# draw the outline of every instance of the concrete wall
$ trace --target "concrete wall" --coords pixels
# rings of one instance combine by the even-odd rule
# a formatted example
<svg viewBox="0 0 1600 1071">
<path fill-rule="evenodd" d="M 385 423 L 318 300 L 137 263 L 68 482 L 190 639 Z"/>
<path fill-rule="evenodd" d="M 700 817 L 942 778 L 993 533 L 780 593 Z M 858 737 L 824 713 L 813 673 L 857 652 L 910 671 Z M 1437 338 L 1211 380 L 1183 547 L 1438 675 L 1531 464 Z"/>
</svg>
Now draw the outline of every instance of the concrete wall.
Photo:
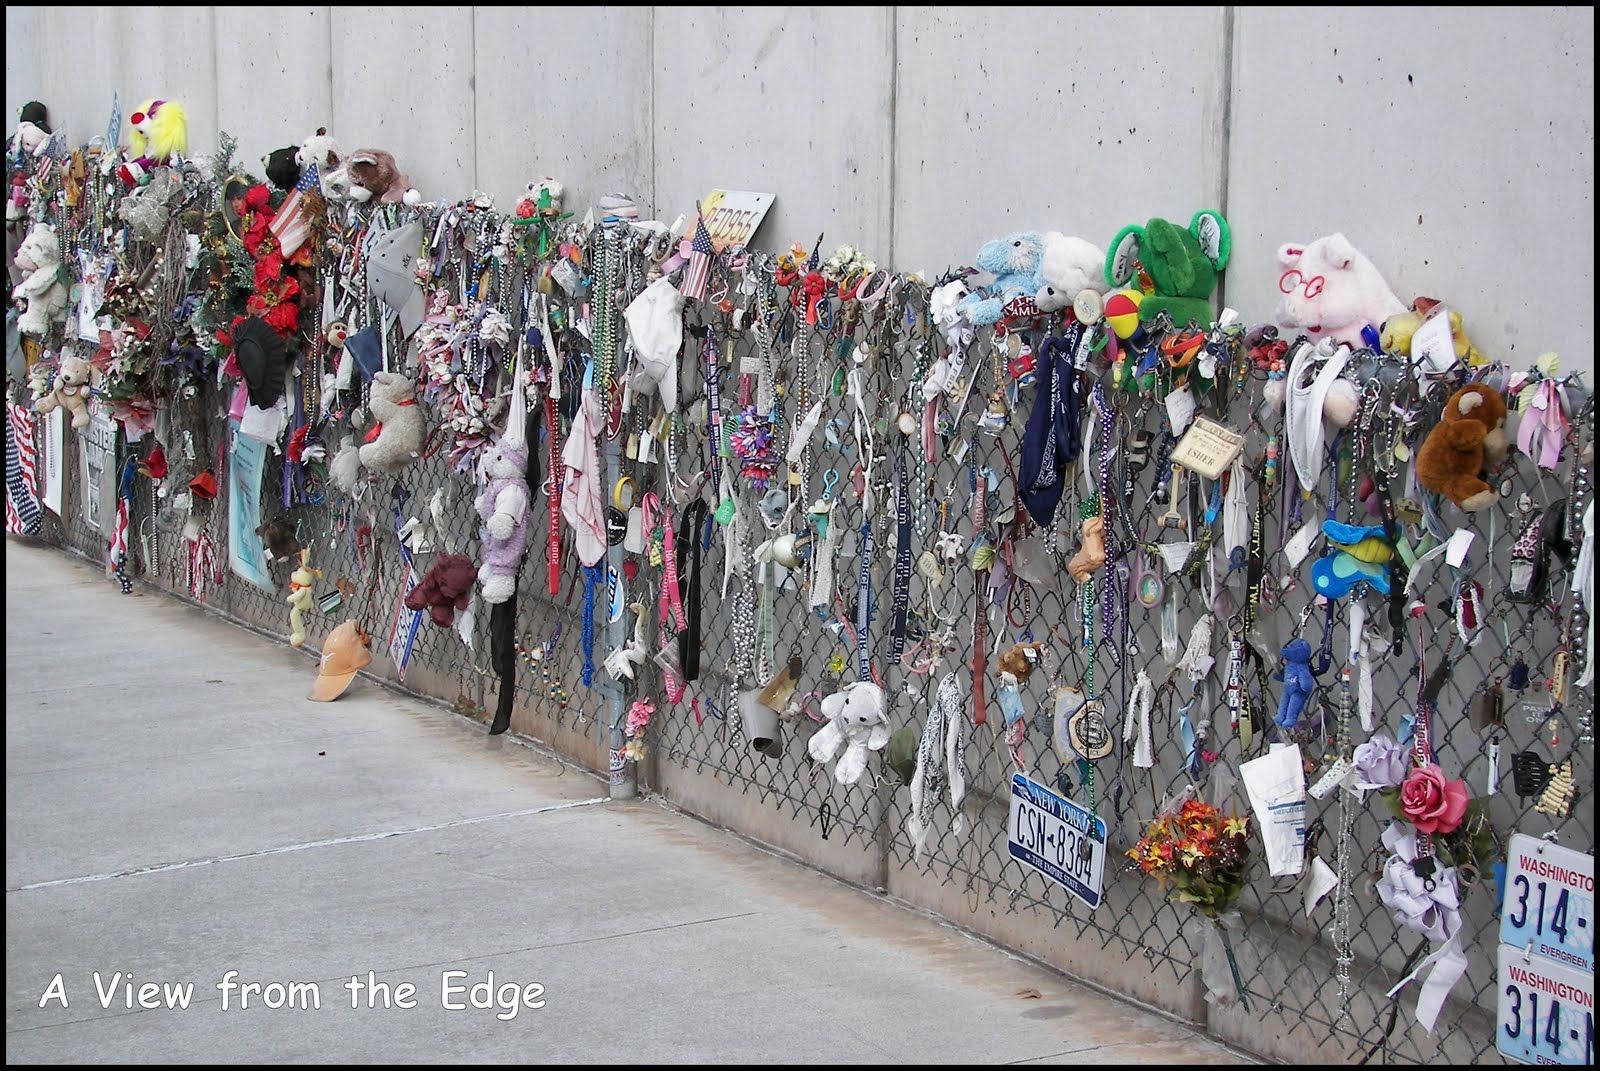
<svg viewBox="0 0 1600 1071">
<path fill-rule="evenodd" d="M 246 162 L 326 124 L 347 148 L 388 147 L 427 197 L 455 199 L 481 188 L 506 201 L 543 173 L 562 177 L 578 210 L 619 189 L 669 221 L 714 185 L 777 192 L 759 244 L 854 242 L 894 266 L 933 271 L 967 261 L 985 238 L 1016 228 L 1056 228 L 1106 244 L 1123 224 L 1221 206 L 1234 225 L 1234 254 L 1223 297 L 1250 319 L 1268 318 L 1276 301 L 1276 246 L 1341 229 L 1378 263 L 1403 299 L 1424 293 L 1458 305 L 1479 348 L 1522 365 L 1546 349 L 1566 350 L 1568 367 L 1594 368 L 1585 326 L 1593 292 L 1594 9 L 1146 8 L 1105 12 L 1016 8 L 278 8 L 268 20 L 247 8 L 7 8 L 7 111 L 37 96 L 77 142 L 104 131 L 114 89 L 125 112 L 152 94 L 186 101 L 196 151 L 210 149 L 219 125 L 238 135 Z"/>
</svg>

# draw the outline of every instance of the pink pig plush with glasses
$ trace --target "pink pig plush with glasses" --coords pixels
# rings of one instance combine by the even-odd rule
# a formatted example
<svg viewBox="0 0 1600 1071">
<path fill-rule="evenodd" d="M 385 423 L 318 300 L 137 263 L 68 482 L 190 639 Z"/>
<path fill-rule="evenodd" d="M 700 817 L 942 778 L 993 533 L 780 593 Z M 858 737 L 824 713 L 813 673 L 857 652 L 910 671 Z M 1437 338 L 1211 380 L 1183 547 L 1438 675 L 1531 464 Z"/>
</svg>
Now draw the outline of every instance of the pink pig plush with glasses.
<svg viewBox="0 0 1600 1071">
<path fill-rule="evenodd" d="M 1356 249 L 1341 232 L 1306 243 L 1289 243 L 1280 247 L 1277 257 L 1283 270 L 1278 285 L 1283 295 L 1276 310 L 1277 321 L 1286 328 L 1300 330 L 1315 340 L 1325 337 L 1360 348 L 1363 344 L 1362 331 L 1369 323 L 1379 330 L 1388 317 L 1405 311 L 1405 306 L 1393 292 L 1370 260 Z"/>
</svg>

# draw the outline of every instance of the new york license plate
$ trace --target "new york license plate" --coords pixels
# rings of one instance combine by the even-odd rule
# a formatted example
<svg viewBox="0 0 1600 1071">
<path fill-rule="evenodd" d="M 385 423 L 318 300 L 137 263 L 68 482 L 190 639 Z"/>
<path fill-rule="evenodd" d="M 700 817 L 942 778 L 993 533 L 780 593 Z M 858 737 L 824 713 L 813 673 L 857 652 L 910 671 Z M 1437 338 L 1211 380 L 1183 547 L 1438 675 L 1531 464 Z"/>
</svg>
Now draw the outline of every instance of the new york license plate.
<svg viewBox="0 0 1600 1071">
<path fill-rule="evenodd" d="M 1010 856 L 1060 884 L 1092 909 L 1101 902 L 1106 846 L 1106 825 L 1090 812 L 1020 774 L 1014 774 L 1011 784 L 1011 807 L 1008 831 L 1008 847 Z"/>
</svg>

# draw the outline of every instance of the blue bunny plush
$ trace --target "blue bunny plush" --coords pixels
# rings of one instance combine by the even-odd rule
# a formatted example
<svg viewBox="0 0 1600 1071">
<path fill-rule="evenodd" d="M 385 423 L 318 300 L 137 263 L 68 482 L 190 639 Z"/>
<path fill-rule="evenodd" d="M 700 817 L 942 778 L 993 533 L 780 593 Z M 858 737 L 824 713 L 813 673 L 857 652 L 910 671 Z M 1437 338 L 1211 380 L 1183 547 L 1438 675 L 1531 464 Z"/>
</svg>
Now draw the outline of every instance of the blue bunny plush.
<svg viewBox="0 0 1600 1071">
<path fill-rule="evenodd" d="M 1019 297 L 1036 295 L 1045 283 L 1040 270 L 1044 258 L 1045 244 L 1044 236 L 1038 231 L 1023 231 L 987 242 L 979 250 L 976 261 L 977 268 L 995 275 L 994 281 L 961 299 L 957 307 L 970 323 L 977 325 L 993 324 L 1001 320 L 1007 303 Z"/>
</svg>

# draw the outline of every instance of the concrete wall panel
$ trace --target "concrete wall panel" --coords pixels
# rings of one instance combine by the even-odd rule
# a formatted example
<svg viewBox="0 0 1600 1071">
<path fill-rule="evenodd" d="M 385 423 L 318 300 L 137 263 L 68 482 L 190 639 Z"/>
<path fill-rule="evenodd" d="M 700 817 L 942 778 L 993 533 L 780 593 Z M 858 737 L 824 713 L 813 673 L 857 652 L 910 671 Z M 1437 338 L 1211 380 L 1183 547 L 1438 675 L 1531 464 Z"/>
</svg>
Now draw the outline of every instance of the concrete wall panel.
<svg viewBox="0 0 1600 1071">
<path fill-rule="evenodd" d="M 7 6 L 6 11 L 6 39 L 7 45 L 6 80 L 6 107 L 8 130 L 15 121 L 23 105 L 34 98 L 40 90 L 40 56 L 38 30 L 39 8 Z"/>
<path fill-rule="evenodd" d="M 1227 300 L 1249 320 L 1270 319 L 1277 299 L 1276 247 L 1341 230 L 1376 263 L 1403 302 L 1427 294 L 1460 308 L 1468 335 L 1489 355 L 1526 368 L 1543 350 L 1562 350 L 1568 368 L 1594 368 L 1585 325 L 1594 294 L 1594 9 L 1387 9 L 1380 30 L 1366 9 L 1240 9 L 1237 15 L 1229 206 L 1235 257 L 1226 281 Z"/>
<path fill-rule="evenodd" d="M 213 8 L 130 7 L 114 9 L 115 45 L 120 57 L 116 84 L 121 94 L 123 121 L 122 141 L 126 142 L 128 117 L 146 100 L 160 99 L 180 101 L 187 113 L 190 154 L 209 153 L 217 144 L 219 102 L 214 43 Z"/>
<path fill-rule="evenodd" d="M 486 8 L 476 8 L 476 151 L 478 187 L 494 195 L 499 206 L 510 207 L 529 181 L 548 174 L 565 183 L 567 208 L 581 214 L 605 193 L 620 190 L 631 194 L 648 214 L 652 195 L 651 122 L 651 10 L 647 8 Z"/>
<path fill-rule="evenodd" d="M 654 147 L 657 213 L 669 224 L 679 212 L 692 214 L 696 200 L 715 187 L 774 192 L 777 196 L 754 245 L 777 251 L 798 240 L 809 247 L 822 232 L 826 250 L 847 243 L 861 245 L 881 262 L 888 263 L 892 193 L 891 84 L 893 65 L 891 8 L 657 8 L 655 16 Z"/>
<path fill-rule="evenodd" d="M 333 119 L 331 129 L 346 152 L 367 148 L 388 150 L 426 200 L 457 200 L 469 197 L 476 187 L 473 49 L 473 11 L 468 7 L 407 8 L 399 18 L 393 8 L 338 7 L 332 11 Z"/>
<path fill-rule="evenodd" d="M 950 264 L 969 263 L 983 241 L 1016 230 L 1055 229 L 1106 245 L 1122 226 L 1160 215 L 1186 222 L 1198 208 L 1216 206 L 1221 189 L 1224 9 L 1136 9 L 1072 16 L 1048 8 L 900 8 L 898 35 L 894 263 L 901 268 L 938 272 Z M 1143 42 L 1181 42 L 1179 48 Z"/>
<path fill-rule="evenodd" d="M 118 72 L 127 59 L 116 25 L 116 9 L 111 7 L 35 7 L 39 62 L 37 88 L 23 93 L 21 100 L 38 99 L 48 107 L 54 129 L 65 133 L 71 145 L 79 146 L 104 133 L 112 110 L 113 93 L 119 85 Z M 122 95 L 124 121 L 136 102 Z M 15 114 L 8 117 L 8 132 L 14 128 Z"/>
<path fill-rule="evenodd" d="M 259 159 L 274 149 L 301 142 L 322 126 L 338 137 L 332 126 L 331 14 L 328 8 L 283 8 L 264 21 L 258 9 L 219 7 L 215 9 L 218 92 L 218 116 L 221 127 L 239 139 L 237 159 L 259 178 L 265 175 Z M 271 101 L 271 107 L 261 107 L 264 98 Z"/>
</svg>

